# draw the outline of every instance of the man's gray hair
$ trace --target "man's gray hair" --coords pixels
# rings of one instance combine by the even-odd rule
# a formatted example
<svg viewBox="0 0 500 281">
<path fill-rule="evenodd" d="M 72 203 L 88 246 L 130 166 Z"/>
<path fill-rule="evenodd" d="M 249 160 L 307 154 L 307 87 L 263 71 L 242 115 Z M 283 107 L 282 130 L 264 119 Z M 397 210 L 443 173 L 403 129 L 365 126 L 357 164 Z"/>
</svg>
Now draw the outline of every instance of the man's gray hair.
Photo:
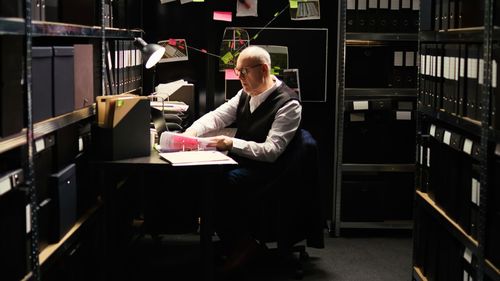
<svg viewBox="0 0 500 281">
<path fill-rule="evenodd" d="M 270 55 L 267 50 L 261 47 L 253 45 L 246 47 L 240 54 L 240 56 L 244 54 L 246 57 L 260 61 L 262 63 L 267 64 L 270 68 L 271 66 L 271 60 Z"/>
</svg>

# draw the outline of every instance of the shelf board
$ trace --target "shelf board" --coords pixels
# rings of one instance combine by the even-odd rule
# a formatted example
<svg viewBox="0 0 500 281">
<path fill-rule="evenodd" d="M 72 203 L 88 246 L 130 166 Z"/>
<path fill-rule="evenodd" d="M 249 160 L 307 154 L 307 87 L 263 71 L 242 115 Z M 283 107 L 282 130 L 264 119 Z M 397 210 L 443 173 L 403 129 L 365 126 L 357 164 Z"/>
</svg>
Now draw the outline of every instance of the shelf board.
<svg viewBox="0 0 500 281">
<path fill-rule="evenodd" d="M 14 18 L 0 17 L 0 35 L 23 35 L 25 32 L 25 28 L 24 19 L 20 18 Z"/>
<path fill-rule="evenodd" d="M 2 153 L 22 145 L 26 144 L 27 140 L 26 131 L 25 127 L 22 131 L 16 134 L 0 139 L 0 153 Z"/>
<path fill-rule="evenodd" d="M 345 36 L 348 45 L 350 40 L 357 40 L 378 41 L 418 41 L 418 33 L 363 33 L 351 32 L 347 32 Z"/>
<path fill-rule="evenodd" d="M 37 139 L 41 137 L 57 130 L 66 126 L 87 118 L 93 116 L 95 113 L 95 104 L 92 105 L 60 116 L 59 116 L 34 124 L 34 139 Z"/>
<path fill-rule="evenodd" d="M 445 31 L 422 31 L 419 33 L 420 41 L 423 42 L 471 42 L 482 43 L 484 40 L 484 27 L 472 27 L 474 28 L 452 29 Z"/>
<path fill-rule="evenodd" d="M 429 197 L 427 193 L 422 192 L 416 189 L 417 197 L 420 198 L 431 208 L 442 218 L 447 221 L 447 226 L 451 226 L 451 229 L 453 229 L 452 233 L 459 235 L 455 235 L 462 243 L 466 242 L 468 248 L 474 252 L 477 252 L 478 243 L 475 239 L 463 230 L 462 227 L 446 214 L 446 212 L 442 209 Z"/>
<path fill-rule="evenodd" d="M 421 272 L 420 268 L 414 266 L 413 269 L 413 276 L 416 280 L 417 281 L 428 281 L 428 280 L 424 275 L 422 271 Z"/>
<path fill-rule="evenodd" d="M 487 259 L 485 259 L 485 273 L 493 280 L 500 280 L 500 269 L 495 266 L 492 262 Z"/>
<path fill-rule="evenodd" d="M 77 220 L 73 226 L 58 243 L 52 244 L 46 247 L 39 255 L 39 263 L 42 267 L 48 263 L 49 259 L 58 255 L 60 255 L 75 241 L 79 237 L 77 237 L 81 230 L 85 227 L 92 217 L 98 211 L 101 206 L 101 203 L 98 203 L 97 205 L 87 211 L 81 218 Z"/>
<path fill-rule="evenodd" d="M 354 97 L 412 97 L 417 98 L 417 89 L 413 88 L 344 88 L 345 96 Z"/>
<path fill-rule="evenodd" d="M 479 121 L 471 119 L 467 117 L 463 117 L 457 116 L 441 110 L 436 111 L 428 107 L 419 105 L 418 110 L 422 113 L 432 118 L 443 122 L 466 131 L 476 136 L 481 136 L 481 124 Z"/>
<path fill-rule="evenodd" d="M 342 172 L 415 172 L 415 164 L 342 164 Z"/>
<path fill-rule="evenodd" d="M 32 21 L 32 32 L 35 37 L 49 36 L 60 37 L 75 37 L 98 38 L 102 38 L 102 31 L 101 26 L 89 26 L 65 23 L 40 21 Z M 0 17 L 0 35 L 4 35 L 8 34 L 15 35 L 25 35 L 25 21 L 21 18 L 10 18 Z M 105 34 L 106 38 L 117 39 L 131 39 L 142 36 L 143 31 L 138 29 L 132 30 L 113 28 L 105 28 Z"/>
<path fill-rule="evenodd" d="M 387 220 L 389 221 L 371 222 L 354 222 L 340 221 L 340 228 L 344 228 L 369 229 L 405 229 L 409 230 L 413 229 L 413 221 L 409 220 L 397 220 L 391 221 Z"/>
</svg>

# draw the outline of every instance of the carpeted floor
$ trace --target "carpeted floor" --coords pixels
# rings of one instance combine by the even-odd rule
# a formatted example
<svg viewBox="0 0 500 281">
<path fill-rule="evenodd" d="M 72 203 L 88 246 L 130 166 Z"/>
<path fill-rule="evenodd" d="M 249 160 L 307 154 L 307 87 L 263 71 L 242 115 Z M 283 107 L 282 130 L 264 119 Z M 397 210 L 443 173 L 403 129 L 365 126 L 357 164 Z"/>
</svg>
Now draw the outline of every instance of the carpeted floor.
<svg viewBox="0 0 500 281">
<path fill-rule="evenodd" d="M 309 259 L 303 263 L 304 276 L 302 280 L 311 281 L 411 281 L 412 246 L 412 239 L 407 235 L 390 236 L 384 235 L 365 237 L 358 235 L 346 237 L 332 238 L 325 235 L 325 249 L 318 249 L 308 248 Z M 161 240 L 155 242 L 148 236 L 138 239 L 131 252 L 128 262 L 122 270 L 123 280 L 174 280 L 178 281 L 191 280 L 204 280 L 201 274 L 198 235 L 169 235 L 161 236 Z M 295 271 L 289 262 L 270 260 L 257 262 L 243 271 L 229 277 L 215 276 L 215 280 L 247 281 L 251 280 L 266 281 L 275 281 L 296 280 Z"/>
</svg>

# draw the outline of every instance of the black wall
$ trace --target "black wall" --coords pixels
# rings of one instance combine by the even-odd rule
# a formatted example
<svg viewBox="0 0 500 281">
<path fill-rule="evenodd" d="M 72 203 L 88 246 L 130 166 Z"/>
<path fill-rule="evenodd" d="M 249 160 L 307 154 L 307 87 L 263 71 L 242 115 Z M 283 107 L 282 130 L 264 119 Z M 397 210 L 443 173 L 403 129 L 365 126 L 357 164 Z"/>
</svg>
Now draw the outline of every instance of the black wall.
<svg viewBox="0 0 500 281">
<path fill-rule="evenodd" d="M 303 100 L 303 127 L 311 132 L 319 144 L 321 182 L 324 192 L 325 216 L 330 219 L 333 207 L 332 200 L 333 196 L 334 130 L 336 78 L 337 20 L 337 1 L 328 5 L 336 9 L 326 9 L 326 2 L 322 1 L 321 20 L 291 21 L 288 8 L 268 26 L 272 28 L 284 28 L 288 30 L 263 30 L 253 44 L 286 45 L 289 49 L 289 67 L 299 69 Z M 207 0 L 203 3 L 190 3 L 181 5 L 179 1 L 163 4 L 158 1 L 143 1 L 143 26 L 147 43 L 172 38 L 185 38 L 188 45 L 218 55 L 223 34 L 225 27 L 263 27 L 280 11 L 288 5 L 289 0 L 258 0 L 258 17 L 236 17 L 236 0 Z M 155 70 L 144 70 L 144 93 L 152 92 L 153 83 L 158 84 L 183 79 L 195 84 L 198 106 L 195 110 L 201 115 L 213 109 L 224 101 L 224 73 L 219 71 L 218 58 L 189 49 L 189 61 L 158 64 Z M 233 22 L 216 21 L 212 19 L 213 11 L 233 11 Z M 325 46 L 324 32 L 314 31 L 296 31 L 292 29 L 324 29 L 328 29 L 328 47 Z M 326 99 L 324 98 L 325 86 L 324 60 L 327 64 L 326 89 Z M 253 29 L 249 30 L 250 38 L 257 32 Z M 323 40 L 320 44 L 316 40 Z M 306 88 L 310 93 L 305 92 Z"/>
</svg>

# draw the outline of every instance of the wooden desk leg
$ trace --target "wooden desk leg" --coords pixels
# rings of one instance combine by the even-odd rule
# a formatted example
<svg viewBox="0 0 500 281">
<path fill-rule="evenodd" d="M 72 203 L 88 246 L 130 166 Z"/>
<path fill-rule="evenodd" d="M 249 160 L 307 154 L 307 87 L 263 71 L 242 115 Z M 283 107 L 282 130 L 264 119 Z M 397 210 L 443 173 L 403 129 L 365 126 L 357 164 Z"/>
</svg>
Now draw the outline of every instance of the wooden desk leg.
<svg viewBox="0 0 500 281">
<path fill-rule="evenodd" d="M 213 230 L 213 217 L 212 213 L 213 203 L 213 189 L 215 186 L 216 180 L 215 182 L 214 176 L 207 173 L 203 175 L 207 183 L 202 187 L 203 191 L 202 198 L 202 215 L 200 229 L 200 236 L 202 251 L 203 275 L 203 280 L 211 281 L 214 280 L 214 252 L 212 240 Z"/>
</svg>

